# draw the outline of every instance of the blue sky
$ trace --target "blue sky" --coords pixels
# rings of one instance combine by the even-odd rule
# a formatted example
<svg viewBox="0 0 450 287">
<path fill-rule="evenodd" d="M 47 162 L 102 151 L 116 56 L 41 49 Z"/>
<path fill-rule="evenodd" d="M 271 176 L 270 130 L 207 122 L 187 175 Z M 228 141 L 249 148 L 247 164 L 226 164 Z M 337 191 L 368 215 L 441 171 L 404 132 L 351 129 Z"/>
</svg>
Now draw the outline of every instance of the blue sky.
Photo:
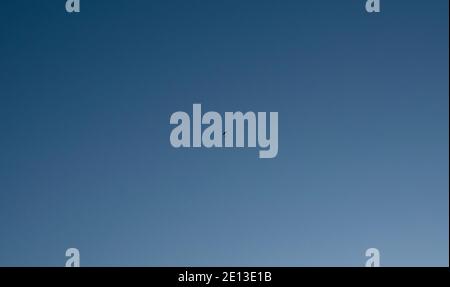
<svg viewBox="0 0 450 287">
<path fill-rule="evenodd" d="M 0 22 L 0 266 L 64 266 L 66 248 L 73 247 L 80 249 L 82 266 L 364 266 L 366 248 L 379 248 L 383 266 L 448 266 L 449 221 L 448 150 L 448 0 L 426 1 L 383 1 L 381 14 L 365 14 L 364 1 L 181 0 L 161 1 L 82 1 L 81 14 L 68 16 L 62 2 L 42 0 L 3 1 Z M 275 159 L 259 160 L 256 149 L 174 149 L 170 144 L 170 115 L 179 110 L 190 112 L 194 103 L 200 103 L 205 111 L 279 112 L 279 152 Z"/>
</svg>

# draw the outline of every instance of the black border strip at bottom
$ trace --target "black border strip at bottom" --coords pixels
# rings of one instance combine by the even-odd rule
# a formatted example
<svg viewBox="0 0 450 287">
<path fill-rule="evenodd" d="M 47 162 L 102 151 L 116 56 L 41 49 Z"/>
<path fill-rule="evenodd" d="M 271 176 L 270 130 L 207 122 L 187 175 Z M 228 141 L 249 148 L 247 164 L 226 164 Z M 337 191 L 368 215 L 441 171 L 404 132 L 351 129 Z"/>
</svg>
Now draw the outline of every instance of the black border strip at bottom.
<svg viewBox="0 0 450 287">
<path fill-rule="evenodd" d="M 377 268 L 357 267 L 352 268 L 340 267 L 336 268 L 330 267 L 323 268 L 309 267 L 182 267 L 109 267 L 51 268 L 46 267 L 28 268 L 7 268 L 0 268 L 0 282 L 6 281 L 17 283 L 24 280 L 36 283 L 70 283 L 79 284 L 94 283 L 104 284 L 110 282 L 114 284 L 127 284 L 134 283 L 140 286 L 303 286 L 311 286 L 310 283 L 318 284 L 327 283 L 355 283 L 363 286 L 376 284 L 380 286 L 389 285 L 393 283 L 404 284 L 409 281 L 415 284 L 419 283 L 446 282 L 449 277 L 449 268 L 444 267 L 432 268 L 391 268 L 381 267 Z"/>
</svg>

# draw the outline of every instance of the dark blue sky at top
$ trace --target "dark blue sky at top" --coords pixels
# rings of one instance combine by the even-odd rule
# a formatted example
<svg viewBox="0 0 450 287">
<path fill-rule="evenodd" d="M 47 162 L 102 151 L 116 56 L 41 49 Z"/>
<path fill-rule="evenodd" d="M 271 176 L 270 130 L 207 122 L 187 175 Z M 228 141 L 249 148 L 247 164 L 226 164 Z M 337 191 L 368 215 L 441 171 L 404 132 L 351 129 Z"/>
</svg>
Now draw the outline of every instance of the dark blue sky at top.
<svg viewBox="0 0 450 287">
<path fill-rule="evenodd" d="M 7 1 L 0 5 L 0 266 L 64 266 L 66 248 L 73 247 L 80 249 L 82 266 L 222 266 L 364 266 L 364 251 L 373 246 L 381 251 L 381 265 L 448 265 L 448 171 L 448 61 L 448 0 L 382 0 L 382 14 L 366 14 L 363 0 L 291 0 L 179 0 L 131 1 L 81 0 L 81 14 L 67 15 L 63 0 Z M 279 153 L 275 159 L 258 159 L 258 149 L 173 149 L 169 143 L 171 113 L 181 110 L 191 113 L 193 103 L 201 103 L 204 111 L 279 112 Z"/>
</svg>

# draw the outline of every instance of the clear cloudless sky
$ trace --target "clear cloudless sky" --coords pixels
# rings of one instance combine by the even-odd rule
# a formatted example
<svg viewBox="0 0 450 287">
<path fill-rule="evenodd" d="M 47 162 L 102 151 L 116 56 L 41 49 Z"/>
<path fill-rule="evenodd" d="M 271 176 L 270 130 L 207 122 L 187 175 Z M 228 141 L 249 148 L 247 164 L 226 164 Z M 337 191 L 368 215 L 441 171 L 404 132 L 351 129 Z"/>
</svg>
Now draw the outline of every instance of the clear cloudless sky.
<svg viewBox="0 0 450 287">
<path fill-rule="evenodd" d="M 66 14 L 64 0 L 6 0 L 0 2 L 0 266 L 65 266 L 65 249 L 76 246 L 81 252 L 81 266 L 364 266 L 366 248 L 375 247 L 380 250 L 382 266 L 448 266 L 449 242 L 449 75 L 448 0 L 382 0 L 382 13 L 366 14 L 363 0 L 135 0 L 81 0 L 81 14 Z M 192 112 L 193 103 L 201 103 L 204 111 L 279 112 L 279 153 L 275 159 L 258 159 L 258 149 L 174 149 L 170 144 L 170 115 L 177 111 Z"/>
</svg>

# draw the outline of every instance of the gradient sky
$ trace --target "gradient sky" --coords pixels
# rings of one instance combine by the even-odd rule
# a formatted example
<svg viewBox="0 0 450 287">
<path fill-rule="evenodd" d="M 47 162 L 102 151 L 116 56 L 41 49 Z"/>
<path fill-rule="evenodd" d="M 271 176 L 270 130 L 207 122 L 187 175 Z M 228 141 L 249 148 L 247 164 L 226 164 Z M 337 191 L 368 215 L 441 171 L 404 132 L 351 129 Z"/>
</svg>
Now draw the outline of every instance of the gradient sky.
<svg viewBox="0 0 450 287">
<path fill-rule="evenodd" d="M 114 0 L 81 0 L 81 14 L 67 15 L 63 0 L 5 0 L 0 5 L 0 266 L 65 266 L 65 249 L 76 246 L 81 252 L 81 266 L 364 266 L 366 248 L 379 248 L 382 266 L 449 266 L 449 75 L 448 0 L 382 0 L 382 14 L 366 14 L 363 0 L 209 0 Z M 258 149 L 173 149 L 169 142 L 171 113 L 181 110 L 191 113 L 193 103 L 201 103 L 204 111 L 279 112 L 279 153 L 275 159 L 258 159 Z"/>
</svg>

